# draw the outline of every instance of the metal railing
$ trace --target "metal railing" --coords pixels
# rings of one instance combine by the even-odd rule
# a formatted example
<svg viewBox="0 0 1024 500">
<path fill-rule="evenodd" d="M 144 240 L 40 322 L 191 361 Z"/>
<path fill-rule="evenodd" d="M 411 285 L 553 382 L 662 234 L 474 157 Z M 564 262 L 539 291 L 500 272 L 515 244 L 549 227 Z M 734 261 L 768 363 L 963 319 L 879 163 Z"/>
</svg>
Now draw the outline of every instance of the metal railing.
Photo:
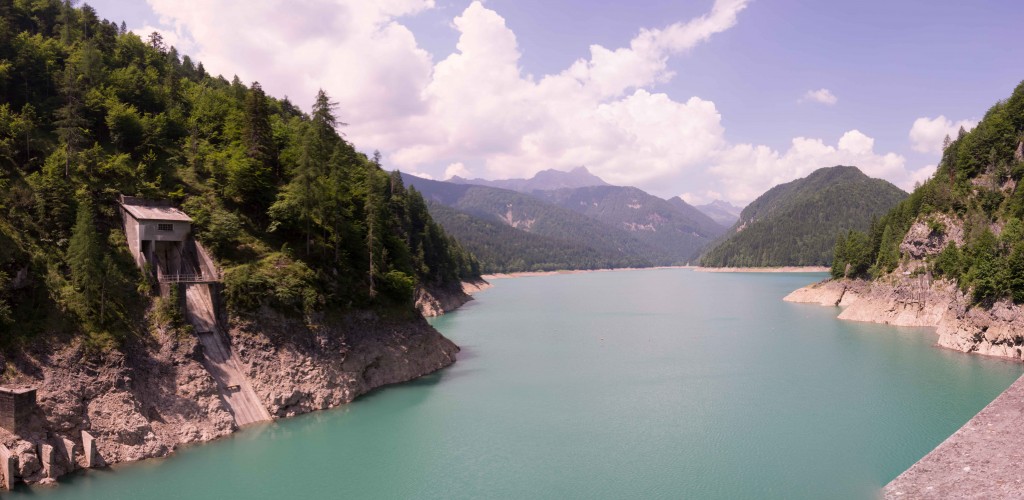
<svg viewBox="0 0 1024 500">
<path fill-rule="evenodd" d="M 158 274 L 158 283 L 200 283 L 217 281 L 215 278 L 207 277 L 202 274 L 178 274 L 170 275 Z"/>
</svg>

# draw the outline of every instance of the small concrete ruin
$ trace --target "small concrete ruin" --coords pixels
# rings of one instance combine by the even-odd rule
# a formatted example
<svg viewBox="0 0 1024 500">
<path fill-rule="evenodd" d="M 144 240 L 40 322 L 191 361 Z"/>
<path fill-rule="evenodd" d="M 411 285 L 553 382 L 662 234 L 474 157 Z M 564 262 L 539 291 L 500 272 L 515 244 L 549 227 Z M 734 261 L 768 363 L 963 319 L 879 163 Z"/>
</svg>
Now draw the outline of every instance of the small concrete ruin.
<svg viewBox="0 0 1024 500">
<path fill-rule="evenodd" d="M 36 389 L 28 386 L 0 386 L 0 426 L 17 435 L 26 430 L 32 415 L 36 408 Z"/>
<path fill-rule="evenodd" d="M 55 454 L 53 445 L 42 443 L 39 446 L 39 457 L 43 472 L 43 476 L 46 478 L 53 478 L 52 471 L 53 473 L 53 469 Z"/>
<path fill-rule="evenodd" d="M 16 468 L 15 463 L 15 457 L 8 447 L 6 445 L 0 444 L 0 478 L 4 490 L 12 490 L 14 485 Z"/>
<path fill-rule="evenodd" d="M 61 448 L 61 454 L 67 464 L 69 470 L 73 470 L 77 468 L 77 463 L 75 459 L 77 444 L 72 440 L 67 438 L 63 438 L 57 443 Z"/>
<path fill-rule="evenodd" d="M 96 467 L 101 465 L 101 461 L 99 458 L 97 451 L 97 445 L 95 437 L 88 432 L 83 430 L 82 433 L 83 451 L 85 462 L 85 468 L 91 468 Z"/>
</svg>

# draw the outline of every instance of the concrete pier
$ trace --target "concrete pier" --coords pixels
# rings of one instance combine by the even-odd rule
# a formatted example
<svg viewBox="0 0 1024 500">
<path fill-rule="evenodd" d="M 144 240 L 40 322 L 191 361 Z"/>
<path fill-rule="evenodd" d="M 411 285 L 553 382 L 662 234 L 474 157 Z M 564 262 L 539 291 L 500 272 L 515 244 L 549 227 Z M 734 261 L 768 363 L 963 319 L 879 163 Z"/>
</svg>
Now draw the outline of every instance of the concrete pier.
<svg viewBox="0 0 1024 500">
<path fill-rule="evenodd" d="M 96 447 L 96 439 L 91 434 L 86 431 L 82 431 L 83 450 L 85 461 L 85 468 L 92 468 L 99 465 L 99 462 Z"/>
<path fill-rule="evenodd" d="M 52 473 L 55 455 L 53 446 L 42 442 L 39 446 L 39 455 L 44 477 L 49 478 L 53 478 Z"/>
<path fill-rule="evenodd" d="M 15 478 L 15 457 L 6 445 L 0 444 L 0 474 L 3 484 L 3 488 L 8 491 L 13 489 Z"/>
<path fill-rule="evenodd" d="M 77 462 L 75 459 L 77 445 L 70 439 L 66 438 L 62 438 L 58 444 L 62 448 L 60 451 L 63 459 L 67 461 L 68 469 L 70 471 L 77 468 Z"/>
</svg>

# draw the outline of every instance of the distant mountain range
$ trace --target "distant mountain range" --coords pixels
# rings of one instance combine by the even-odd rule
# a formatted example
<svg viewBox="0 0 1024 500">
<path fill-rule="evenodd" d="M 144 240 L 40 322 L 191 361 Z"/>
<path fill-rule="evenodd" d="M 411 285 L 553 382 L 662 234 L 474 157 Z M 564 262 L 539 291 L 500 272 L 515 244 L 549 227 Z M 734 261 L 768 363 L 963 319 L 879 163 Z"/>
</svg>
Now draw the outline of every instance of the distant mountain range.
<svg viewBox="0 0 1024 500">
<path fill-rule="evenodd" d="M 458 184 L 468 184 L 500 188 L 527 193 L 538 190 L 545 190 L 568 189 L 596 186 L 609 186 L 606 182 L 594 175 L 585 167 L 578 167 L 568 172 L 551 169 L 540 171 L 531 178 L 527 179 L 486 180 L 482 179 L 465 179 L 458 176 L 454 176 L 446 182 Z"/>
<path fill-rule="evenodd" d="M 632 187 L 611 186 L 581 167 L 569 172 L 546 170 L 531 178 L 496 181 L 457 178 L 447 182 L 434 181 L 403 174 L 404 183 L 419 190 L 428 201 L 432 216 L 480 260 L 484 272 L 503 272 L 564 269 L 583 269 L 685 264 L 692 261 L 706 245 L 727 229 L 682 200 L 669 202 Z"/>
<path fill-rule="evenodd" d="M 743 207 L 737 207 L 728 202 L 721 200 L 715 200 L 710 203 L 702 205 L 693 206 L 702 212 L 719 224 L 730 228 L 739 218 Z"/>
<path fill-rule="evenodd" d="M 831 263 L 837 235 L 853 230 L 868 231 L 873 219 L 884 215 L 909 194 L 886 181 L 869 177 L 853 166 L 836 166 L 817 170 L 806 177 L 773 187 L 741 211 L 739 220 L 733 226 L 728 237 L 709 250 L 700 260 L 701 265 L 710 267 L 779 266 L 823 266 Z"/>
</svg>

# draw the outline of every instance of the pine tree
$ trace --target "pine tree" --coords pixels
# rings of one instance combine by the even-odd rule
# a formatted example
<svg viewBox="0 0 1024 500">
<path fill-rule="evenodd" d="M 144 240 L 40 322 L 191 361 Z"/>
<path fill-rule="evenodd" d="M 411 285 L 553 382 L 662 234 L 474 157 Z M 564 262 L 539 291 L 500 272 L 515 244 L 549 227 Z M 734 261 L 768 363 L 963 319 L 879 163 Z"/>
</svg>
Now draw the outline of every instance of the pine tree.
<svg viewBox="0 0 1024 500">
<path fill-rule="evenodd" d="M 98 233 L 94 221 L 93 206 L 90 200 L 84 198 L 78 205 L 76 220 L 69 243 L 67 254 L 67 263 L 70 270 L 70 280 L 74 290 L 74 298 L 73 307 L 82 317 L 89 318 L 97 305 L 103 310 L 102 297 L 104 290 L 103 254 Z"/>
</svg>

